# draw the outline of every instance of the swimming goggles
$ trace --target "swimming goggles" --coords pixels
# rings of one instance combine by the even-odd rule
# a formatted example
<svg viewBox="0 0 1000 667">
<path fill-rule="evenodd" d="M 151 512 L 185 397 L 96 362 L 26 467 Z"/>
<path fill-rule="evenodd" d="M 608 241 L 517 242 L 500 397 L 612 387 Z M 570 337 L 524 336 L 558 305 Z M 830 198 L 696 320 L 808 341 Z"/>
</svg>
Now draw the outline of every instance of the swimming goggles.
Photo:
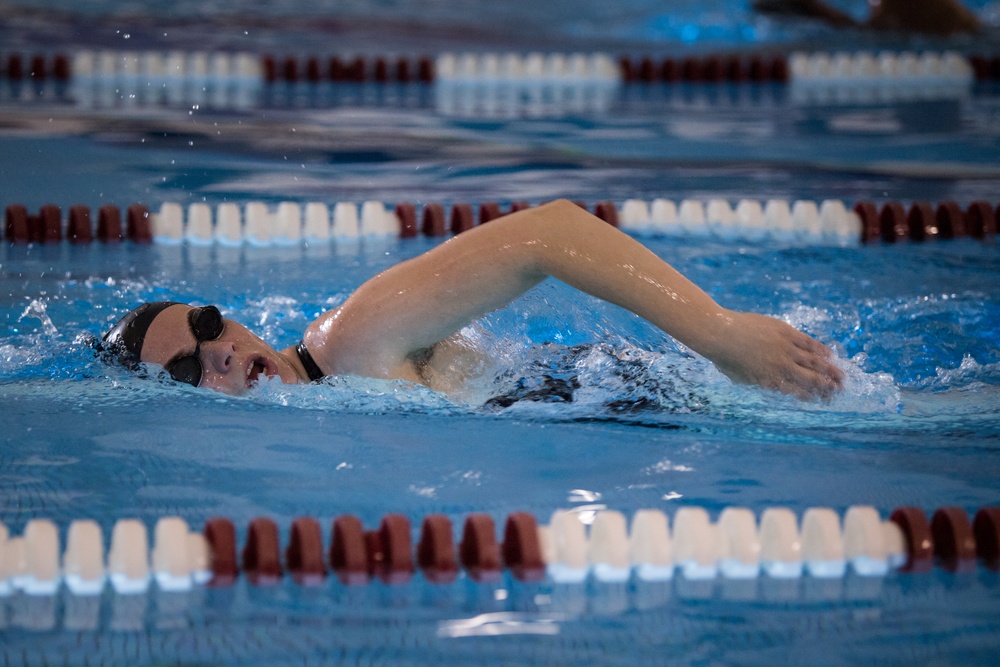
<svg viewBox="0 0 1000 667">
<path fill-rule="evenodd" d="M 204 368 L 200 358 L 200 343 L 217 340 L 223 334 L 225 327 L 223 318 L 219 310 L 213 306 L 206 306 L 191 309 L 188 314 L 188 319 L 191 330 L 197 341 L 194 353 L 175 358 L 166 364 L 164 368 L 175 381 L 191 384 L 196 387 L 200 385 L 203 377 Z"/>
</svg>

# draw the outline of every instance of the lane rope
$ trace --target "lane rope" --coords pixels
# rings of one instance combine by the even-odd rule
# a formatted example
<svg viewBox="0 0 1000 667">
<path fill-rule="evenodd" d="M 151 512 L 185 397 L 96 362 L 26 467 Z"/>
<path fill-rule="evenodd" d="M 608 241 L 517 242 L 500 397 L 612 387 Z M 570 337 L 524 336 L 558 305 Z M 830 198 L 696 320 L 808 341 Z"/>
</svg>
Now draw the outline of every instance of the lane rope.
<svg viewBox="0 0 1000 667">
<path fill-rule="evenodd" d="M 436 56 L 315 54 L 278 56 L 245 52 L 80 50 L 72 55 L 44 53 L 27 54 L 12 52 L 0 59 L 0 75 L 10 81 L 69 81 L 73 79 L 137 79 L 151 83 L 177 77 L 198 80 L 244 80 L 262 82 L 398 83 L 536 81 L 651 83 L 790 82 L 896 85 L 954 82 L 991 81 L 1000 79 L 1000 56 L 952 51 L 806 52 L 798 51 L 787 54 L 714 54 L 685 56 L 621 56 L 616 60 L 606 53 L 441 53 Z"/>
<path fill-rule="evenodd" d="M 250 521 L 239 553 L 234 522 L 224 517 L 209 518 L 201 532 L 193 531 L 181 517 L 163 517 L 156 522 L 150 542 L 146 525 L 135 518 L 116 521 L 106 552 L 100 525 L 89 519 L 74 520 L 67 528 L 65 546 L 61 549 L 58 526 L 46 518 L 31 519 L 16 537 L 0 523 L 0 597 L 19 591 L 32 596 L 52 596 L 64 585 L 73 596 L 100 595 L 108 584 L 120 596 L 144 592 L 154 583 L 162 591 L 184 591 L 200 585 L 230 586 L 242 575 L 254 586 L 276 585 L 287 575 L 300 585 L 323 585 L 331 572 L 344 586 L 361 585 L 377 580 L 393 586 L 409 582 L 419 570 L 431 584 L 450 584 L 462 575 L 476 582 L 497 582 L 505 569 L 518 581 L 582 584 L 589 579 L 602 582 L 663 581 L 679 576 L 688 580 L 749 579 L 844 578 L 849 570 L 859 577 L 883 577 L 893 572 L 926 573 L 936 566 L 953 573 L 972 573 L 980 567 L 1000 571 L 1000 507 L 982 507 L 971 520 L 961 507 L 939 507 L 930 518 L 918 507 L 895 508 L 886 521 L 873 506 L 852 506 L 842 516 L 830 508 L 809 508 L 799 518 L 789 508 L 767 508 L 758 517 L 748 508 L 726 507 L 713 522 L 705 508 L 681 507 L 670 517 L 660 510 L 646 509 L 635 512 L 629 522 L 620 511 L 589 507 L 555 511 L 544 526 L 531 513 L 515 512 L 507 516 L 500 538 L 491 515 L 475 513 L 465 516 L 460 539 L 456 544 L 451 518 L 441 514 L 426 516 L 416 534 L 404 514 L 386 514 L 377 528 L 367 529 L 351 514 L 334 518 L 326 544 L 319 521 L 309 516 L 293 520 L 282 549 L 281 530 L 271 518 L 259 517 Z"/>
<path fill-rule="evenodd" d="M 419 206 L 405 201 L 390 207 L 379 201 L 325 203 L 284 201 L 272 206 L 261 202 L 210 204 L 165 202 L 154 211 L 139 203 L 127 207 L 124 212 L 112 204 L 102 204 L 94 216 L 86 205 L 70 205 L 65 215 L 60 207 L 49 204 L 32 213 L 21 203 L 6 206 L 2 236 L 9 244 L 119 242 L 232 246 L 287 246 L 375 238 L 441 237 L 460 233 L 511 212 L 530 207 L 530 202 L 515 201 L 504 207 L 495 202 L 441 204 L 433 201 Z M 739 242 L 766 242 L 819 246 L 848 246 L 877 243 L 920 242 L 964 238 L 988 240 L 996 237 L 1000 206 L 977 200 L 964 207 L 950 200 L 940 204 L 860 201 L 849 207 L 842 200 L 739 200 L 735 206 L 723 199 L 673 201 L 659 198 L 649 201 L 632 198 L 619 204 L 611 201 L 577 202 L 600 218 L 636 236 L 653 235 Z"/>
</svg>

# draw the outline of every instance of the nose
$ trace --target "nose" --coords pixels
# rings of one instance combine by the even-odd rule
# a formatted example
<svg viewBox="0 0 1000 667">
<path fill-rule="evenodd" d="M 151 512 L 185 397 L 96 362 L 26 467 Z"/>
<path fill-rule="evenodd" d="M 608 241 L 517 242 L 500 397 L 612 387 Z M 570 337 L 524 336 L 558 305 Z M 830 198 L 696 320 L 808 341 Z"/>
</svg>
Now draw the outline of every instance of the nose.
<svg viewBox="0 0 1000 667">
<path fill-rule="evenodd" d="M 233 368 L 235 353 L 234 343 L 220 340 L 204 342 L 201 345 L 201 359 L 203 364 L 209 369 L 220 375 L 226 374 Z"/>
</svg>

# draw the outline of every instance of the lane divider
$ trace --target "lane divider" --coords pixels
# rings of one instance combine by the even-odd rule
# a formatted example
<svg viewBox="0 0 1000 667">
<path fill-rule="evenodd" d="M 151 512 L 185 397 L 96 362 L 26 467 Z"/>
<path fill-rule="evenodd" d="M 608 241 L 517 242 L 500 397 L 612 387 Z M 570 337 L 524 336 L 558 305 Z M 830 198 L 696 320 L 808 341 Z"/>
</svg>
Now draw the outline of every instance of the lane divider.
<svg viewBox="0 0 1000 667">
<path fill-rule="evenodd" d="M 163 591 L 184 591 L 200 585 L 229 587 L 243 574 L 253 586 L 274 586 L 287 575 L 300 586 L 323 585 L 332 573 L 343 585 L 356 586 L 378 580 L 390 586 L 410 583 L 418 569 L 429 583 L 447 585 L 462 573 L 474 582 L 498 582 L 506 569 L 516 581 L 537 582 L 547 578 L 555 583 L 667 581 L 678 575 L 688 580 L 753 579 L 844 578 L 849 570 L 859 577 L 883 577 L 891 572 L 928 573 L 936 566 L 953 573 L 971 573 L 979 567 L 1000 572 L 1000 507 L 984 507 L 971 520 L 961 507 L 942 507 L 929 519 L 919 507 L 897 507 L 886 521 L 871 506 L 852 506 L 842 517 L 831 508 L 809 508 L 800 519 L 788 508 L 768 508 L 757 518 L 749 508 L 725 508 L 714 522 L 703 507 L 681 507 L 670 519 L 662 510 L 639 510 L 629 523 L 621 512 L 605 509 L 589 513 L 588 527 L 579 511 L 559 510 L 542 526 L 532 514 L 518 511 L 507 516 L 500 541 L 492 516 L 474 513 L 465 518 L 460 542 L 454 542 L 451 518 L 439 514 L 425 517 L 416 536 L 406 515 L 386 514 L 377 528 L 366 530 L 354 515 L 340 515 L 332 522 L 328 549 L 318 520 L 301 516 L 292 522 L 283 552 L 279 526 L 269 517 L 257 517 L 249 523 L 239 557 L 235 525 L 224 517 L 208 519 L 202 532 L 195 532 L 179 517 L 164 517 L 156 522 L 150 547 L 145 524 L 132 518 L 116 522 L 105 559 L 100 525 L 89 519 L 70 523 L 64 551 L 60 551 L 59 528 L 47 519 L 30 519 L 21 536 L 11 536 L 0 523 L 0 596 L 19 590 L 31 596 L 54 596 L 63 584 L 75 596 L 100 595 L 107 583 L 121 596 L 144 592 L 154 583 Z"/>
<path fill-rule="evenodd" d="M 21 204 L 10 204 L 5 211 L 3 238 L 13 244 L 52 244 L 65 240 L 76 244 L 121 242 L 237 246 L 299 245 L 303 243 L 345 242 L 367 237 L 439 237 L 458 234 L 512 212 L 532 206 L 529 202 L 513 201 L 504 209 L 496 202 L 482 202 L 478 206 L 457 202 L 448 207 L 431 201 L 420 206 L 404 201 L 391 208 L 379 201 L 339 202 L 331 206 L 321 202 L 301 203 L 286 201 L 271 207 L 262 202 L 224 203 L 213 207 L 208 204 L 165 202 L 153 213 L 143 204 L 130 205 L 123 214 L 115 205 L 103 204 L 94 217 L 85 205 L 71 205 L 65 218 L 60 207 L 45 204 L 34 214 Z M 738 241 L 847 246 L 859 243 L 920 242 L 970 237 L 979 240 L 994 239 L 1000 219 L 1000 206 L 977 200 L 964 209 L 952 200 L 935 205 L 925 202 L 903 203 L 859 201 L 850 209 L 841 201 L 740 200 L 734 208 L 726 199 L 672 201 L 660 198 L 652 201 L 628 199 L 619 206 L 610 201 L 599 201 L 590 208 L 583 201 L 577 204 L 605 221 L 635 235 L 656 235 Z"/>
<path fill-rule="evenodd" d="M 577 83 L 616 83 L 622 80 L 622 68 L 610 56 L 601 53 L 591 54 L 532 53 L 523 56 L 516 53 L 497 54 L 493 53 L 480 54 L 474 53 L 443 53 L 435 60 L 435 71 L 438 80 L 445 83 L 461 82 L 538 81 Z"/>
<path fill-rule="evenodd" d="M 864 84 L 893 85 L 945 83 L 956 82 L 969 83 L 975 78 L 975 71 L 968 57 L 953 51 L 938 53 L 891 52 L 886 51 L 874 54 L 864 52 L 854 53 L 810 53 L 796 52 L 789 57 L 788 64 L 791 79 L 795 82 L 829 84 L 840 83 L 854 85 Z"/>
<path fill-rule="evenodd" d="M 280 81 L 295 83 L 302 81 L 311 83 L 330 82 L 337 83 L 341 82 L 410 83 L 432 83 L 435 77 L 435 69 L 433 61 L 427 55 L 413 59 L 403 56 L 391 58 L 379 56 L 370 61 L 362 56 L 348 57 L 334 55 L 326 57 L 312 56 L 302 59 L 290 55 L 280 59 L 268 54 L 261 57 L 261 70 L 264 81 L 271 84 Z"/>
<path fill-rule="evenodd" d="M 866 104 L 959 97 L 969 92 L 973 81 L 988 82 L 1000 78 L 1000 57 L 943 52 L 858 52 L 714 55 L 681 57 L 624 56 L 616 60 L 604 53 L 442 53 L 437 56 L 284 55 L 195 51 L 83 51 L 70 56 L 62 54 L 25 56 L 15 53 L 0 58 L 0 80 L 6 75 L 8 86 L 0 88 L 0 97 L 9 101 L 68 100 L 83 108 L 117 108 L 151 106 L 230 109 L 319 107 L 365 104 L 429 107 L 444 115 L 464 117 L 531 117 L 607 113 L 616 105 L 634 103 L 636 94 L 648 102 L 657 95 L 682 96 L 691 104 L 758 103 L 776 97 L 798 104 Z M 769 83 L 790 84 L 742 92 L 743 86 L 713 84 Z M 339 84 L 361 84 L 377 88 L 362 90 Z M 711 84 L 678 87 L 671 84 Z"/>
<path fill-rule="evenodd" d="M 437 56 L 377 55 L 287 55 L 194 51 L 102 51 L 80 50 L 73 55 L 40 53 L 29 55 L 13 52 L 0 57 L 0 74 L 11 82 L 107 78 L 158 83 L 171 78 L 222 81 L 253 81 L 261 83 L 352 83 L 513 82 L 612 83 L 785 82 L 897 85 L 1000 80 L 1000 56 L 953 52 L 794 52 L 787 56 L 766 54 L 713 54 L 687 57 L 621 56 L 617 61 L 605 53 L 442 53 Z"/>
</svg>

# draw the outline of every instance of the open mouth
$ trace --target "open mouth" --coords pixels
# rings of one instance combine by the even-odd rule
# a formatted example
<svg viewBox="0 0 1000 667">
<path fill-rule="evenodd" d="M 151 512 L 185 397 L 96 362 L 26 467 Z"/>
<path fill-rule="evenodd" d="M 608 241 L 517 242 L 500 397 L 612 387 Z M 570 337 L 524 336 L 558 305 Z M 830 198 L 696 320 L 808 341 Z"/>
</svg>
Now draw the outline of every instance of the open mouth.
<svg viewBox="0 0 1000 667">
<path fill-rule="evenodd" d="M 251 387 L 256 384 L 261 374 L 266 374 L 266 365 L 263 359 L 258 358 L 253 360 L 247 371 L 246 383 L 247 387 Z"/>
</svg>

